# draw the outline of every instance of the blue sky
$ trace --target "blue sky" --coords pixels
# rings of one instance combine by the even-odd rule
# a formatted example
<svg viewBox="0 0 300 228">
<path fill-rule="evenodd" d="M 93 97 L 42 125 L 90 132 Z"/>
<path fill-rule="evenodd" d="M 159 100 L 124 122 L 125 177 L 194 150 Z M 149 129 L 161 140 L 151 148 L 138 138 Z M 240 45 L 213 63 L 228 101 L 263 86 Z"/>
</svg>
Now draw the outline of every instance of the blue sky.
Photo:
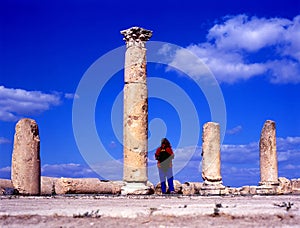
<svg viewBox="0 0 300 228">
<path fill-rule="evenodd" d="M 230 186 L 257 185 L 259 181 L 259 151 L 258 144 L 261 130 L 265 120 L 270 119 L 276 121 L 279 176 L 290 178 L 300 178 L 300 2 L 295 0 L 277 1 L 188 1 L 115 1 L 105 2 L 92 0 L 82 1 L 15 1 L 1 0 L 0 5 L 0 178 L 10 178 L 10 168 L 15 123 L 23 116 L 36 119 L 40 129 L 42 174 L 47 176 L 96 177 L 115 179 L 122 179 L 122 105 L 123 69 L 110 76 L 105 84 L 101 85 L 101 73 L 94 75 L 96 83 L 90 82 L 83 94 L 78 94 L 80 82 L 105 59 L 104 72 L 123 63 L 124 40 L 119 31 L 136 25 L 154 31 L 147 49 L 156 61 L 148 62 L 149 104 L 149 178 L 154 184 L 158 181 L 153 155 L 161 137 L 168 136 L 176 153 L 174 162 L 175 178 L 181 181 L 201 181 L 201 147 L 202 127 L 205 122 L 218 119 L 213 117 L 212 109 L 220 110 L 222 118 L 227 120 L 221 126 L 224 138 L 221 150 L 223 183 Z M 86 110 L 91 110 L 95 129 L 103 147 L 90 144 L 79 146 L 74 135 L 81 135 L 79 141 L 86 142 L 93 138 L 90 129 L 74 129 L 74 115 L 83 127 L 90 117 L 85 115 Z M 90 96 L 97 100 L 94 109 L 88 106 L 74 114 L 73 106 L 82 100 L 82 95 Z M 201 86 L 204 70 L 219 83 L 215 87 Z M 111 158 L 90 162 L 106 153 Z M 163 44 L 159 50 L 154 49 L 157 41 Z M 113 58 L 102 57 L 111 52 Z M 92 95 L 92 87 L 100 91 Z M 188 53 L 193 53 L 197 58 L 192 58 Z M 164 57 L 159 64 L 159 56 Z M 226 109 L 222 109 L 222 101 Z"/>
</svg>

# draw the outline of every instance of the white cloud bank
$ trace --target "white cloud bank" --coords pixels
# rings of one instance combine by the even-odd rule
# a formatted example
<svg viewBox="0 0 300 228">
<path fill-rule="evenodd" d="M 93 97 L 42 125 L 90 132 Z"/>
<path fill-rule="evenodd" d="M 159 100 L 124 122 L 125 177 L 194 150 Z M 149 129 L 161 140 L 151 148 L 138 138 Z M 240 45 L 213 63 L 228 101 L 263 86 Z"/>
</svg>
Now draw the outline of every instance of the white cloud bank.
<svg viewBox="0 0 300 228">
<path fill-rule="evenodd" d="M 51 107 L 60 105 L 62 101 L 61 93 L 55 92 L 51 94 L 46 93 L 39 91 L 28 91 L 21 89 L 7 88 L 3 86 L 0 86 L 0 121 L 16 121 L 25 115 L 37 115 L 46 111 L 50 109 Z M 65 94 L 65 98 L 70 99 L 77 97 L 69 93 Z"/>
<path fill-rule="evenodd" d="M 224 18 L 222 23 L 216 24 L 208 31 L 206 42 L 198 44 L 192 44 L 186 48 L 199 57 L 201 61 L 207 65 L 219 82 L 228 83 L 234 83 L 242 80 L 246 80 L 256 76 L 266 75 L 271 83 L 300 83 L 300 14 L 292 20 L 281 18 L 265 18 L 249 17 L 245 15 L 237 15 Z M 203 77 L 201 64 L 186 58 L 186 52 L 180 49 L 173 53 L 164 47 L 160 52 L 164 52 L 164 56 L 168 54 L 172 56 L 171 65 L 184 70 L 191 76 L 197 80 Z"/>
<path fill-rule="evenodd" d="M 43 176 L 60 177 L 70 177 L 79 178 L 88 177 L 92 177 L 96 176 L 92 169 L 87 166 L 86 166 L 79 164 L 72 163 L 68 163 L 66 164 L 46 164 L 42 166 L 41 171 L 41 172 Z"/>
</svg>

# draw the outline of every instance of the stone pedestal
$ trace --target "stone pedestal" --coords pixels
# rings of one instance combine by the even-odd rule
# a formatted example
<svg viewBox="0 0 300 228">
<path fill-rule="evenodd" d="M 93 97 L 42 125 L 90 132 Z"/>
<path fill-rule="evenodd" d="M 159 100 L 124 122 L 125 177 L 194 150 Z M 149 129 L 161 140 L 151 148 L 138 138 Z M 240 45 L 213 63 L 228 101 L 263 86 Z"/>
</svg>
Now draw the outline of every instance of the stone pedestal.
<svg viewBox="0 0 300 228">
<path fill-rule="evenodd" d="M 203 185 L 201 189 L 200 194 L 222 194 L 222 191 L 226 188 L 222 184 L 221 170 L 220 144 L 220 124 L 212 122 L 207 122 L 209 123 L 204 124 L 203 129 L 202 142 L 203 140 L 202 147 L 202 177 L 204 181 Z"/>
<path fill-rule="evenodd" d="M 14 188 L 22 195 L 39 195 L 41 183 L 40 178 L 41 171 L 40 164 L 40 142 L 38 126 L 35 121 L 31 119 L 26 118 L 20 120 L 16 125 L 15 129 L 14 144 L 13 152 L 12 157 L 12 166 L 11 177 Z"/>
<path fill-rule="evenodd" d="M 260 180 L 259 184 L 263 189 L 267 188 L 271 188 L 275 187 L 279 185 L 278 177 L 278 173 L 276 143 L 276 131 L 275 122 L 270 120 L 267 120 L 264 125 L 261 134 L 259 146 L 260 152 Z M 273 192 L 273 190 L 270 191 Z"/>
<path fill-rule="evenodd" d="M 123 34 L 127 49 L 125 55 L 125 72 L 124 79 L 125 83 L 124 88 L 124 114 L 123 118 L 124 124 L 123 136 L 124 154 L 124 170 L 123 179 L 126 184 L 122 189 L 122 193 L 127 194 L 137 193 L 138 194 L 143 194 L 144 190 L 148 188 L 146 184 L 148 179 L 147 170 L 147 154 L 148 146 L 147 142 L 148 138 L 148 96 L 146 76 L 146 53 L 145 42 L 151 38 L 152 32 L 143 28 L 133 27 L 129 29 L 121 31 L 121 34 Z"/>
</svg>

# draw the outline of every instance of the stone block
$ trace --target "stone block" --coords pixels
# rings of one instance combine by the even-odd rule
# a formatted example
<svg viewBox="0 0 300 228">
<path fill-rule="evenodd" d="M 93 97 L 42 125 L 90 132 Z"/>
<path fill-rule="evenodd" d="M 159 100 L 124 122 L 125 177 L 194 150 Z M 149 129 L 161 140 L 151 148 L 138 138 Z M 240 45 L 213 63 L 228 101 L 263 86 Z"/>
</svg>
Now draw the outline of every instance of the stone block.
<svg viewBox="0 0 300 228">
<path fill-rule="evenodd" d="M 121 186 L 118 184 L 108 181 L 102 181 L 96 178 L 59 178 L 55 183 L 55 193 L 58 194 L 120 194 L 121 192 Z"/>
<path fill-rule="evenodd" d="M 291 181 L 292 189 L 292 193 L 295 194 L 300 194 L 300 178 L 296 179 L 292 179 Z"/>
<path fill-rule="evenodd" d="M 41 176 L 41 195 L 51 195 L 55 194 L 55 182 L 60 178 L 51 177 Z"/>
<path fill-rule="evenodd" d="M 278 182 L 279 180 L 279 186 L 277 188 L 277 194 L 288 194 L 292 193 L 292 184 L 290 180 L 284 177 L 279 177 Z"/>
<path fill-rule="evenodd" d="M 242 186 L 240 190 L 240 195 L 244 196 L 245 195 L 249 195 L 250 193 L 250 186 Z"/>
</svg>

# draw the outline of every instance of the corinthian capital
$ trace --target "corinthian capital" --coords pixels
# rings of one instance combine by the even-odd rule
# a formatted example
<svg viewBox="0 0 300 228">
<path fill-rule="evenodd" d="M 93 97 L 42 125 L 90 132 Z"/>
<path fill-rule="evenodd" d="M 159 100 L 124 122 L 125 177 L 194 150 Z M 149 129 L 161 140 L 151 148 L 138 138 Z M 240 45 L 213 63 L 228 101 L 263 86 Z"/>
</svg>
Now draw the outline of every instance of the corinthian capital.
<svg viewBox="0 0 300 228">
<path fill-rule="evenodd" d="M 152 31 L 148 30 L 138 27 L 134 27 L 124 30 L 121 31 L 121 34 L 124 35 L 123 41 L 125 39 L 127 48 L 131 46 L 134 46 L 145 47 L 145 42 L 149 40 L 150 39 L 152 35 Z"/>
</svg>

